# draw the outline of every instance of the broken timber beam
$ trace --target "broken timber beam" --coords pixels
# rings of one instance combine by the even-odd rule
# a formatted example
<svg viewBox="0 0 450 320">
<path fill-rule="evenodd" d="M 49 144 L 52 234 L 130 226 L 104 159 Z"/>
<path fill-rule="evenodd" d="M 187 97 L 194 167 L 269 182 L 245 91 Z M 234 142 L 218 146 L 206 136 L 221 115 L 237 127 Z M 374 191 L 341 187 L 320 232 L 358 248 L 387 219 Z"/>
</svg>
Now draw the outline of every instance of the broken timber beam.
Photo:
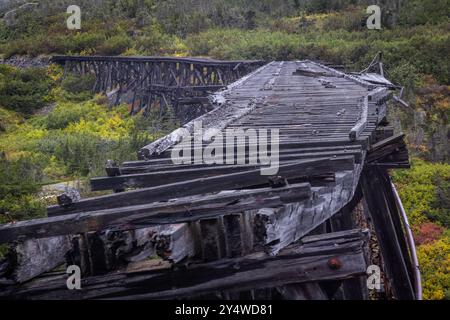
<svg viewBox="0 0 450 320">
<path fill-rule="evenodd" d="M 405 135 L 403 133 L 399 133 L 373 144 L 369 150 L 366 161 L 369 162 L 376 162 L 392 154 L 400 152 L 402 149 L 406 149 L 406 144 L 404 140 Z"/>
<path fill-rule="evenodd" d="M 0 284 L 4 278 L 13 282 L 22 283 L 27 281 L 64 263 L 66 253 L 69 252 L 71 240 L 69 236 L 60 236 L 56 237 L 37 238 L 33 237 L 24 241 L 17 241 L 11 244 L 6 258 L 6 273 L 0 272 Z"/>
<path fill-rule="evenodd" d="M 332 185 L 324 187 L 312 187 L 313 196 L 308 200 L 302 202 L 289 204 L 279 208 L 265 208 L 258 210 L 257 215 L 260 221 L 258 238 L 263 246 L 267 246 L 266 250 L 269 250 L 274 253 L 306 235 L 331 217 L 352 200 L 356 191 L 361 169 L 361 165 L 356 165 L 353 171 L 343 171 L 337 172 L 335 181 Z"/>
<path fill-rule="evenodd" d="M 369 210 L 369 214 L 373 223 L 382 254 L 387 276 L 393 289 L 395 298 L 401 300 L 414 300 L 415 297 L 407 267 L 405 263 L 405 257 L 400 245 L 398 235 L 395 228 L 390 208 L 389 203 L 396 200 L 390 198 L 386 191 L 385 186 L 382 181 L 383 177 L 380 168 L 369 166 L 363 171 L 361 183 L 363 194 Z"/>
<path fill-rule="evenodd" d="M 186 180 L 216 176 L 241 172 L 251 170 L 260 170 L 268 166 L 247 164 L 239 165 L 214 165 L 192 164 L 187 165 L 173 166 L 162 166 L 156 165 L 144 167 L 136 168 L 135 171 L 151 170 L 151 172 L 146 172 L 110 177 L 105 177 L 93 178 L 90 180 L 91 184 L 91 190 L 95 191 L 104 190 L 121 190 L 125 188 L 140 188 L 157 186 L 164 184 L 181 182 Z M 319 157 L 331 156 L 331 160 L 337 167 L 338 163 L 345 164 L 346 160 L 341 161 L 343 156 L 354 156 L 356 164 L 361 161 L 361 151 L 357 149 L 353 150 L 347 150 L 327 153 L 309 154 L 289 154 L 285 155 L 281 154 L 278 160 L 284 164 L 294 163 L 299 160 L 314 156 Z M 124 171 L 130 171 L 130 167 L 126 167 Z M 346 168 L 343 164 L 342 170 Z"/>
<path fill-rule="evenodd" d="M 352 230 L 348 231 L 304 238 L 302 243 L 290 246 L 275 256 L 259 253 L 251 254 L 247 256 L 198 264 L 194 264 L 174 270 L 163 269 L 135 270 L 131 273 L 122 272 L 82 279 L 81 290 L 67 290 L 66 281 L 66 276 L 51 280 L 43 284 L 38 281 L 19 287 L 8 288 L 0 293 L 0 297 L 6 297 L 23 299 L 171 299 L 197 296 L 218 291 L 238 291 L 279 286 L 294 283 L 315 282 L 319 281 L 345 279 L 365 273 L 366 267 L 362 247 L 368 236 L 367 230 Z M 339 261 L 339 265 L 332 264 L 331 261 Z"/>
<path fill-rule="evenodd" d="M 121 207 L 146 203 L 150 201 L 154 202 L 161 201 L 198 194 L 202 194 L 247 187 L 264 184 L 268 182 L 268 176 L 261 175 L 261 171 L 258 169 L 211 177 L 194 179 L 176 183 L 142 189 L 94 198 L 82 200 L 69 207 L 65 207 L 53 206 L 48 208 L 48 215 L 53 216 L 104 209 L 104 208 Z M 335 172 L 334 163 L 331 159 L 324 158 L 309 160 L 300 160 L 294 163 L 279 166 L 279 170 L 277 174 L 284 177 L 297 178 L 307 176 L 312 176 L 325 174 L 331 172 Z M 354 165 L 354 156 L 340 157 L 340 159 L 343 163 L 350 166 Z"/>
<path fill-rule="evenodd" d="M 23 239 L 55 236 L 59 235 L 74 234 L 100 230 L 109 227 L 115 226 L 123 230 L 159 224 L 170 224 L 194 221 L 201 219 L 211 218 L 226 214 L 265 207 L 275 207 L 292 202 L 297 202 L 310 197 L 311 191 L 309 183 L 301 183 L 279 188 L 266 188 L 251 190 L 235 190 L 201 197 L 197 196 L 183 198 L 168 202 L 154 203 L 128 207 L 121 207 L 89 212 L 83 212 L 0 225 L 0 243 Z"/>
<path fill-rule="evenodd" d="M 354 127 L 350 130 L 349 137 L 351 141 L 355 141 L 361 134 L 363 132 L 367 125 L 368 110 L 369 106 L 368 100 L 368 96 L 365 96 L 362 101 L 361 104 L 361 112 L 360 117 L 358 121 Z"/>
</svg>

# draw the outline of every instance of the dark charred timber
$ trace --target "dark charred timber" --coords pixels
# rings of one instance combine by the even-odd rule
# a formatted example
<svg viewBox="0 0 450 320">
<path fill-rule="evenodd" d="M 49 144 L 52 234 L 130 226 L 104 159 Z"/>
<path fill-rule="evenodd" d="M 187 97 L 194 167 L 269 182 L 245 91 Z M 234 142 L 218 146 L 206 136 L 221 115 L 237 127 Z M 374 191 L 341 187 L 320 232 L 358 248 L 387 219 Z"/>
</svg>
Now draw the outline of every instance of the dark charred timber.
<svg viewBox="0 0 450 320">
<path fill-rule="evenodd" d="M 399 163 L 403 162 L 408 161 L 408 154 L 405 141 L 404 140 L 404 134 L 400 133 L 387 138 L 376 143 L 372 145 L 369 151 L 366 161 L 371 163 L 375 162 L 378 163 L 389 162 L 393 162 L 398 161 Z"/>
<path fill-rule="evenodd" d="M 307 140 L 301 140 L 301 136 L 293 136 L 295 135 L 284 137 L 280 136 L 279 146 L 280 144 L 280 150 L 283 150 L 283 148 L 310 148 L 321 147 L 325 148 L 332 147 L 340 147 L 344 148 L 347 147 L 351 148 L 353 146 L 365 149 L 368 147 L 371 134 L 366 134 L 360 137 L 354 141 L 349 141 L 348 135 L 347 130 L 345 136 L 341 137 L 327 137 L 325 141 L 323 138 L 316 138 L 310 133 Z M 160 153 L 153 153 L 149 152 L 149 145 L 142 148 L 139 152 L 140 157 L 139 160 L 144 162 L 153 159 L 157 158 L 165 152 L 164 156 L 167 156 L 167 150 L 172 146 L 169 146 Z"/>
<path fill-rule="evenodd" d="M 326 293 L 322 290 L 321 286 L 317 283 L 309 282 L 310 283 L 298 284 L 290 284 L 277 288 L 277 289 L 284 300 L 327 300 L 329 299 Z"/>
<path fill-rule="evenodd" d="M 130 207 L 121 207 L 91 212 L 85 212 L 19 222 L 0 226 L 0 243 L 12 241 L 19 239 L 46 237 L 61 235 L 82 233 L 99 230 L 116 225 L 121 230 L 140 228 L 151 225 L 162 224 L 170 224 L 194 221 L 262 207 L 276 207 L 288 203 L 297 202 L 310 197 L 311 192 L 309 183 L 291 185 L 279 188 L 270 188 L 223 192 L 218 194 L 200 197 L 195 196 L 162 203 L 154 203 Z"/>
<path fill-rule="evenodd" d="M 394 134 L 394 128 L 390 126 L 378 126 L 376 130 L 373 138 L 374 142 L 375 143 L 393 136 Z"/>
<path fill-rule="evenodd" d="M 196 255 L 195 245 L 193 235 L 188 224 L 161 225 L 131 230 L 116 230 L 108 229 L 96 232 L 89 232 L 72 237 L 73 246 L 66 255 L 66 261 L 67 265 L 76 265 L 81 267 L 82 277 L 100 275 L 126 268 L 128 270 L 132 270 L 140 268 L 148 262 L 155 262 L 162 265 L 170 265 L 192 257 Z"/>
<path fill-rule="evenodd" d="M 111 160 L 107 160 L 105 167 L 105 170 L 109 178 L 110 177 L 120 176 L 121 174 L 119 166 L 115 162 Z"/>
<path fill-rule="evenodd" d="M 362 198 L 362 192 L 360 186 L 358 186 L 353 199 L 334 216 L 330 220 L 331 231 L 334 232 L 349 230 L 351 230 L 357 227 L 356 225 L 353 211 Z M 342 287 L 344 299 L 349 300 L 369 300 L 369 293 L 367 287 L 367 276 L 365 275 L 345 280 L 342 283 Z"/>
<path fill-rule="evenodd" d="M 5 289 L 1 292 L 0 296 L 24 299 L 173 299 L 197 296 L 218 291 L 240 291 L 252 289 L 272 287 L 294 283 L 305 283 L 329 280 L 346 279 L 358 275 L 364 274 L 366 269 L 362 247 L 368 236 L 367 231 L 352 230 L 348 231 L 304 238 L 302 243 L 288 247 L 276 256 L 257 253 L 237 258 L 220 260 L 208 263 L 187 265 L 186 267 L 172 270 L 163 267 L 158 270 L 151 268 L 87 278 L 82 279 L 81 290 L 67 290 L 66 281 L 66 275 L 43 283 L 30 283 L 21 287 Z M 339 260 L 340 264 L 336 269 L 329 266 L 332 259 Z"/>
<path fill-rule="evenodd" d="M 395 199 L 390 197 L 383 182 L 383 175 L 380 168 L 374 167 L 369 167 L 364 170 L 361 182 L 365 201 L 366 201 L 370 216 L 375 229 L 383 258 L 386 272 L 394 293 L 395 298 L 401 300 L 414 300 L 415 298 L 408 269 L 405 263 L 405 256 L 400 245 L 399 240 L 393 220 L 392 215 L 396 213 L 391 212 L 389 203 L 395 204 Z"/>
<path fill-rule="evenodd" d="M 150 165 L 134 167 L 121 167 L 121 172 L 124 173 L 124 179 L 126 180 L 128 175 L 135 175 L 140 176 L 140 173 L 152 173 L 156 174 L 159 172 L 169 173 L 173 171 L 185 171 L 190 172 L 190 170 L 196 169 L 200 176 L 204 174 L 208 175 L 211 168 L 217 168 L 220 173 L 220 171 L 227 172 L 235 172 L 252 169 L 261 169 L 269 166 L 253 165 L 219 165 L 197 164 L 174 165 L 164 164 L 160 165 Z M 334 157 L 330 158 L 334 168 L 341 170 L 351 170 L 353 163 L 348 162 L 348 156 L 344 157 Z M 281 164 L 285 165 L 294 163 L 298 160 L 292 160 L 286 161 L 285 159 Z M 108 181 L 110 179 L 99 178 L 99 184 L 102 185 L 104 181 Z M 93 180 L 95 181 L 94 187 L 97 188 L 97 180 Z M 121 181 L 121 179 L 116 180 L 111 178 L 111 181 Z M 360 158 L 362 154 L 358 154 L 356 158 Z M 351 152 L 345 153 L 350 155 L 353 153 Z M 313 175 L 309 177 L 314 177 L 317 175 Z M 356 160 L 355 158 L 355 163 L 359 163 Z M 314 159 L 320 159 L 319 157 Z M 145 174 L 141 176 L 145 177 Z"/>
<path fill-rule="evenodd" d="M 63 207 L 67 207 L 75 203 L 77 201 L 73 201 L 76 199 L 74 199 L 67 194 L 62 194 L 58 196 L 57 197 L 57 201 L 59 206 Z"/>
<path fill-rule="evenodd" d="M 280 144 L 279 151 L 279 155 L 294 153 L 300 156 L 307 154 L 311 157 L 331 156 L 332 157 L 340 155 L 354 155 L 357 163 L 361 160 L 360 154 L 362 153 L 362 149 L 361 145 L 352 145 L 313 147 L 302 147 L 301 145 L 291 144 Z M 123 174 L 137 173 L 140 167 L 144 169 L 148 168 L 150 173 L 152 167 L 156 165 L 164 165 L 176 168 L 176 166 L 170 165 L 173 163 L 171 157 L 171 149 L 159 155 L 154 155 L 151 159 L 134 161 L 127 161 L 123 163 L 120 169 Z M 257 147 L 256 145 L 247 145 L 249 144 L 241 145 L 240 144 L 234 147 L 234 152 L 238 155 L 238 149 L 242 148 L 246 150 Z M 191 154 L 195 154 L 195 152 L 203 152 L 204 147 L 192 148 L 190 150 Z M 225 153 L 225 146 L 222 152 Z M 269 154 L 271 154 L 271 150 L 269 148 Z M 221 166 L 218 163 L 217 166 Z"/>
<path fill-rule="evenodd" d="M 396 201 L 387 201 L 387 204 L 391 213 L 391 217 L 395 230 L 398 241 L 404 260 L 406 266 L 409 273 L 409 278 L 413 280 L 414 269 L 412 260 L 408 246 L 403 224 L 401 219 L 399 210 Z M 396 199 L 392 188 L 391 179 L 389 175 L 386 170 L 379 168 L 381 176 L 381 181 L 384 187 L 386 199 Z"/>
<path fill-rule="evenodd" d="M 248 187 L 267 183 L 267 176 L 261 175 L 261 171 L 258 169 L 223 175 L 196 179 L 148 188 L 83 200 L 69 207 L 64 207 L 54 206 L 48 208 L 48 216 L 54 216 L 82 212 L 88 210 L 97 210 L 105 208 L 121 207 L 125 206 L 136 205 L 150 202 L 165 201 L 171 199 L 193 195 Z M 320 175 L 327 173 L 336 171 L 336 162 L 326 158 L 312 160 L 301 160 L 291 164 L 281 165 L 277 174 L 291 178 Z M 351 157 L 342 157 L 341 161 L 348 165 L 353 165 L 355 159 Z"/>
<path fill-rule="evenodd" d="M 71 189 L 66 192 L 58 196 L 57 197 L 57 201 L 59 206 L 62 207 L 69 207 L 78 202 L 81 198 L 80 193 L 75 189 Z"/>
<path fill-rule="evenodd" d="M 180 182 L 188 179 L 203 178 L 241 172 L 249 170 L 258 170 L 268 166 L 242 165 L 187 165 L 175 166 L 168 163 L 165 165 L 154 165 L 150 167 L 146 167 L 132 168 L 128 167 L 122 171 L 123 173 L 131 171 L 151 171 L 153 172 L 131 174 L 113 177 L 95 178 L 91 179 L 91 190 L 96 191 L 100 190 L 121 189 L 133 187 L 150 187 L 163 184 Z M 352 170 L 353 164 L 341 156 L 355 156 L 355 163 L 360 163 L 357 159 L 361 160 L 361 152 L 342 151 L 344 152 L 333 152 L 331 160 L 335 168 L 342 170 Z M 311 158 L 311 154 L 288 154 L 279 156 L 280 163 L 285 164 L 294 163 L 301 159 Z M 315 155 L 318 158 L 332 154 L 320 153 Z M 317 174 L 311 175 L 305 174 L 304 177 L 310 177 L 317 176 Z"/>
<path fill-rule="evenodd" d="M 314 153 L 340 151 L 346 150 L 350 151 L 362 151 L 361 145 L 348 143 L 347 140 L 348 145 L 323 145 L 319 144 L 316 146 L 304 146 L 301 141 L 289 143 L 279 143 L 279 153 Z M 150 159 L 134 161 L 126 161 L 122 163 L 122 167 L 142 165 L 150 164 L 161 159 L 166 159 L 170 158 L 172 153 L 172 149 L 170 149 L 158 155 L 153 155 Z M 257 147 L 257 144 L 250 143 L 249 144 L 247 140 L 245 144 L 237 143 L 229 150 L 233 150 L 236 154 L 240 150 L 246 150 Z M 192 147 L 190 150 L 191 153 L 197 152 L 204 149 L 209 144 L 205 143 L 204 145 Z M 223 146 L 222 152 L 226 152 L 226 146 Z M 270 153 L 271 149 L 269 148 L 268 152 Z"/>
</svg>

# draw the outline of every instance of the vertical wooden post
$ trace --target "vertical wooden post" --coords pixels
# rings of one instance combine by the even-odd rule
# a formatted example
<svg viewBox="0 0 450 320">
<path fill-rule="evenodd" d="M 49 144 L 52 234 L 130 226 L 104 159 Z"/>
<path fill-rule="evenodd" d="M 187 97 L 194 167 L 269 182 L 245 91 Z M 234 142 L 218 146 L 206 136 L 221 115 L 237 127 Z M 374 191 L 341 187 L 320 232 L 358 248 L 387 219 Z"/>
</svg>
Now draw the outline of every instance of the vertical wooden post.
<svg viewBox="0 0 450 320">
<path fill-rule="evenodd" d="M 362 195 L 360 186 L 359 185 L 353 198 L 348 205 L 343 208 L 334 216 L 330 219 L 331 229 L 332 232 L 342 231 L 349 230 L 353 229 L 357 227 L 355 221 L 353 217 L 353 211 L 361 199 Z M 368 290 L 366 281 L 368 277 L 364 276 L 360 276 L 352 279 L 344 280 L 342 284 L 343 284 L 343 288 L 344 298 L 347 300 L 368 300 L 369 298 Z"/>
<path fill-rule="evenodd" d="M 363 193 L 377 237 L 380 247 L 385 266 L 387 276 L 392 286 L 395 298 L 401 300 L 412 300 L 415 298 L 413 289 L 395 228 L 388 203 L 394 201 L 394 199 L 389 198 L 382 180 L 383 176 L 380 168 L 372 166 L 364 169 L 361 180 Z"/>
<path fill-rule="evenodd" d="M 388 201 L 388 204 L 391 214 L 392 221 L 397 234 L 400 247 L 403 254 L 404 261 L 408 271 L 411 280 L 413 277 L 413 266 L 411 256 L 408 248 L 407 241 L 403 227 L 402 220 L 401 220 L 399 211 L 392 188 L 390 178 L 386 170 L 380 170 L 381 176 L 381 180 L 383 184 L 387 199 L 393 199 L 390 201 Z"/>
</svg>

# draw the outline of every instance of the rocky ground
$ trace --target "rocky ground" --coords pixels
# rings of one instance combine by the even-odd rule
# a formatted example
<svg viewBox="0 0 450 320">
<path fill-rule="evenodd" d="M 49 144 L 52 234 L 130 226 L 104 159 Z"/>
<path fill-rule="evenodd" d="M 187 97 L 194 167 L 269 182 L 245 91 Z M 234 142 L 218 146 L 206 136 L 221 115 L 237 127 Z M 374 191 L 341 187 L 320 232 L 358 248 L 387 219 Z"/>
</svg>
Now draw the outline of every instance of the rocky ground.
<svg viewBox="0 0 450 320">
<path fill-rule="evenodd" d="M 7 64 L 16 67 L 20 68 L 39 67 L 45 67 L 49 65 L 50 61 L 50 57 L 46 56 L 41 56 L 30 58 L 32 57 L 20 56 L 13 56 L 7 59 L 0 59 L 0 63 L 3 64 Z"/>
</svg>

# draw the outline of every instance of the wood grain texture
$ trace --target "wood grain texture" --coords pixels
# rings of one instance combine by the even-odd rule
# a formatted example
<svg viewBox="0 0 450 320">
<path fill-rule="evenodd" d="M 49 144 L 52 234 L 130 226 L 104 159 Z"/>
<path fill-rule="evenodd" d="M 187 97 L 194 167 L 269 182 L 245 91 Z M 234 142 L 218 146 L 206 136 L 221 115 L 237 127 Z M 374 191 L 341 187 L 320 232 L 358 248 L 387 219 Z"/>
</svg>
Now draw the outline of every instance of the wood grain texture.
<svg viewBox="0 0 450 320">
<path fill-rule="evenodd" d="M 152 265 L 150 270 L 130 273 L 115 273 L 110 275 L 87 278 L 82 280 L 82 290 L 67 290 L 64 277 L 42 283 L 38 281 L 19 288 L 1 292 L 0 296 L 34 299 L 153 299 L 170 299 L 186 296 L 192 296 L 219 291 L 243 290 L 253 288 L 260 288 L 295 283 L 310 282 L 334 279 L 344 279 L 364 273 L 366 267 L 361 248 L 367 237 L 367 232 L 359 230 L 350 231 L 307 238 L 303 244 L 294 245 L 281 252 L 276 256 L 259 253 L 232 259 L 224 259 L 208 263 L 193 265 L 177 270 L 163 270 L 158 266 Z M 342 265 L 338 268 L 329 268 L 331 258 L 338 259 Z"/>
</svg>

